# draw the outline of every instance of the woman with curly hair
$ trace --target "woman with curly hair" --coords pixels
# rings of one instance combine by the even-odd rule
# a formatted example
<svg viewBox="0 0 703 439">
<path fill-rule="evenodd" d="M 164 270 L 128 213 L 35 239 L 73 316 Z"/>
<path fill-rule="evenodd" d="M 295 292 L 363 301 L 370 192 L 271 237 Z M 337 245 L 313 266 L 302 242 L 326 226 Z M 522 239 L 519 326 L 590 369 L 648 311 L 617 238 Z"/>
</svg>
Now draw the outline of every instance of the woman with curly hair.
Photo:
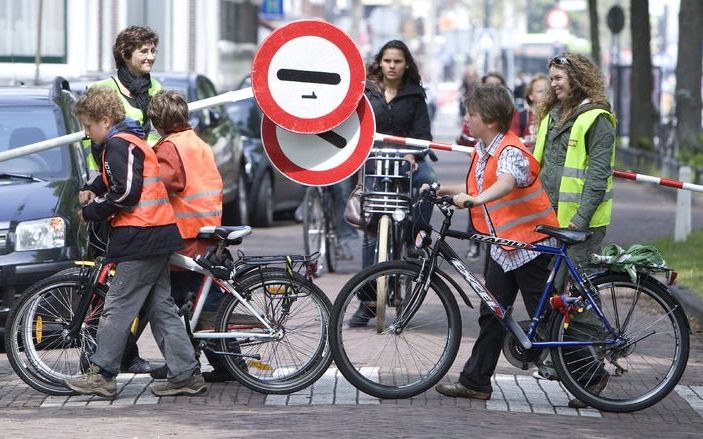
<svg viewBox="0 0 703 439">
<path fill-rule="evenodd" d="M 591 60 L 584 56 L 567 52 L 553 58 L 548 62 L 550 88 L 536 111 L 540 120 L 534 152 L 534 156 L 541 163 L 540 180 L 556 213 L 561 228 L 589 230 L 592 234 L 585 242 L 570 246 L 567 253 L 576 266 L 587 261 L 591 253 L 599 253 L 611 217 L 613 189 L 612 171 L 615 157 L 615 131 L 616 121 L 607 98 L 602 74 Z M 598 393 L 607 385 L 609 375 L 601 368 L 592 373 L 588 380 Z M 583 325 L 583 331 L 599 331 L 598 323 L 585 314 L 572 323 Z M 562 290 L 566 271 L 561 269 L 555 281 L 555 289 Z M 554 373 L 542 364 L 535 377 L 549 377 Z M 569 402 L 570 407 L 583 408 L 586 404 L 575 399 Z"/>
</svg>

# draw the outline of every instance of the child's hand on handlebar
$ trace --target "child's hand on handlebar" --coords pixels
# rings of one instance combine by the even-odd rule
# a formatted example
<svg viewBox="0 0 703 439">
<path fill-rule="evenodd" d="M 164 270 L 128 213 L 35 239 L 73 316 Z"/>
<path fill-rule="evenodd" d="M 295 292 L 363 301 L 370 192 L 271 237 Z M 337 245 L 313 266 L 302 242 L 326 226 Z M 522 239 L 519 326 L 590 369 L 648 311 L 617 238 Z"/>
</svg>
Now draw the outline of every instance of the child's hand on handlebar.
<svg viewBox="0 0 703 439">
<path fill-rule="evenodd" d="M 475 197 L 472 197 L 465 193 L 460 193 L 453 196 L 453 204 L 459 208 L 470 208 L 476 204 Z"/>
</svg>

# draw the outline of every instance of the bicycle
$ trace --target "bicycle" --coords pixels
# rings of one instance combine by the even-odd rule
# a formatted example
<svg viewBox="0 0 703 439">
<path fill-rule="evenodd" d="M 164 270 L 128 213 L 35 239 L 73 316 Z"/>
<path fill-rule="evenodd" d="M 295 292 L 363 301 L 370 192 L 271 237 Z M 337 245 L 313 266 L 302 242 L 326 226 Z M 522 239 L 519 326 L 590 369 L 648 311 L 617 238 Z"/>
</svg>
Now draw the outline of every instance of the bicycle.
<svg viewBox="0 0 703 439">
<path fill-rule="evenodd" d="M 638 266 L 636 279 L 601 265 L 595 273 L 586 276 L 566 255 L 567 246 L 588 239 L 590 232 L 539 226 L 537 230 L 560 241 L 559 247 L 532 244 L 450 229 L 453 210 L 451 197 L 437 197 L 435 186 L 420 199 L 437 207 L 445 217 L 434 244 L 430 235 L 419 232 L 416 243 L 422 257 L 374 265 L 355 275 L 343 288 L 334 303 L 330 323 L 330 344 L 335 362 L 344 376 L 361 391 L 380 398 L 408 398 L 424 392 L 444 377 L 456 357 L 462 335 L 459 308 L 450 287 L 456 291 L 467 306 L 473 307 L 466 293 L 439 265 L 442 260 L 448 262 L 504 325 L 508 333 L 503 350 L 504 354 L 524 369 L 542 359 L 549 352 L 560 380 L 573 395 L 594 408 L 607 411 L 626 412 L 643 409 L 661 400 L 674 388 L 685 370 L 689 351 L 689 324 L 681 306 L 669 293 L 666 285 L 653 276 L 657 271 L 664 272 L 670 280 L 675 277 L 670 270 Z M 446 241 L 446 237 L 473 240 L 554 255 L 553 268 L 532 320 L 519 323 L 512 317 L 512 307 L 503 308 L 469 269 Z M 386 307 L 385 325 L 379 334 L 362 328 L 351 328 L 346 324 L 356 308 L 360 290 L 375 288 L 381 278 L 392 291 L 395 300 Z M 555 274 L 563 263 L 568 269 L 567 281 L 563 290 L 552 295 Z M 600 380 L 605 380 L 605 388 L 597 389 Z"/>
<path fill-rule="evenodd" d="M 408 240 L 412 231 L 412 175 L 410 162 L 402 156 L 418 152 L 415 150 L 384 146 L 372 148 L 372 154 L 367 160 L 361 171 L 361 179 L 363 186 L 361 197 L 361 207 L 362 215 L 368 215 L 371 219 L 369 227 L 377 227 L 375 255 L 374 262 L 379 263 L 391 260 L 400 260 L 405 254 Z M 384 279 L 380 279 L 375 296 L 377 329 L 380 333 L 384 326 L 387 291 Z"/>
<path fill-rule="evenodd" d="M 322 273 L 325 269 L 331 273 L 336 271 L 337 265 L 338 240 L 334 215 L 336 208 L 331 186 L 324 187 L 307 187 L 304 198 L 303 221 L 303 231 L 304 249 L 306 254 L 319 253 L 325 264 L 318 264 L 318 275 Z"/>
<path fill-rule="evenodd" d="M 312 281 L 316 256 L 246 256 L 240 252 L 235 260 L 227 247 L 241 243 L 243 238 L 252 232 L 250 227 L 203 227 L 198 238 L 210 240 L 212 244 L 205 255 L 192 258 L 173 253 L 170 263 L 202 275 L 200 289 L 181 309 L 189 335 L 198 355 L 205 349 L 223 357 L 227 371 L 246 387 L 264 393 L 291 393 L 309 386 L 325 372 L 332 360 L 327 341 L 327 327 L 331 304 L 328 298 Z M 89 357 L 95 350 L 98 323 L 115 265 L 99 258 L 77 270 L 65 271 L 37 283 L 26 291 L 8 319 L 5 344 L 10 364 L 24 382 L 42 392 L 54 395 L 69 395 L 74 393 L 63 386 L 64 379 L 81 374 L 90 366 Z M 213 282 L 225 295 L 218 308 L 214 326 L 196 329 Z"/>
</svg>

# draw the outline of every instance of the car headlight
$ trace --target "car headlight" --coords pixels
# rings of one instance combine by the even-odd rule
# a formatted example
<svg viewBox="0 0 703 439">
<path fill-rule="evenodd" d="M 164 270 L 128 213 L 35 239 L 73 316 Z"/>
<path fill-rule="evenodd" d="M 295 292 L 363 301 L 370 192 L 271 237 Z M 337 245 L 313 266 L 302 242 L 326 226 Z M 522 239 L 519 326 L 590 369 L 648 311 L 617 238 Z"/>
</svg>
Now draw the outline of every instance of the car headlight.
<svg viewBox="0 0 703 439">
<path fill-rule="evenodd" d="M 400 209 L 397 209 L 393 211 L 392 216 L 395 221 L 398 222 L 403 221 L 401 220 L 405 219 L 406 214 L 404 210 Z"/>
<path fill-rule="evenodd" d="M 39 220 L 27 221 L 19 223 L 16 229 L 16 238 L 15 251 L 37 250 L 63 247 L 65 243 L 66 228 L 65 221 L 60 217 L 54 217 Z"/>
</svg>

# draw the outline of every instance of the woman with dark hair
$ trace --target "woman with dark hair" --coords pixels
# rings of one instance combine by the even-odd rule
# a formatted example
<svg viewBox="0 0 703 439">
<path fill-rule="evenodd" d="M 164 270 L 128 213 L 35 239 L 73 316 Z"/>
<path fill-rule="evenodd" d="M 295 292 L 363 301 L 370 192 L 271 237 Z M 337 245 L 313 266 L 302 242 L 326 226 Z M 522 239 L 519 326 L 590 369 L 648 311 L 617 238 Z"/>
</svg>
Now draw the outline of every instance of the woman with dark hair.
<svg viewBox="0 0 703 439">
<path fill-rule="evenodd" d="M 391 40 L 380 49 L 367 69 L 367 81 L 364 93 L 369 100 L 374 112 L 377 132 L 396 136 L 432 140 L 429 113 L 418 67 L 406 44 L 398 40 Z M 427 161 L 427 155 L 435 162 L 437 157 L 430 150 L 404 156 L 411 166 L 413 190 L 417 191 L 425 183 L 436 181 L 436 174 Z M 373 264 L 376 245 L 376 231 L 371 227 L 366 229 L 362 249 L 362 266 L 366 267 Z M 350 326 L 365 326 L 371 318 L 375 316 L 375 301 L 362 299 L 362 304 L 350 321 Z M 424 209 L 415 209 L 412 214 L 415 225 L 423 228 L 430 224 L 431 206 L 424 206 Z"/>
</svg>

